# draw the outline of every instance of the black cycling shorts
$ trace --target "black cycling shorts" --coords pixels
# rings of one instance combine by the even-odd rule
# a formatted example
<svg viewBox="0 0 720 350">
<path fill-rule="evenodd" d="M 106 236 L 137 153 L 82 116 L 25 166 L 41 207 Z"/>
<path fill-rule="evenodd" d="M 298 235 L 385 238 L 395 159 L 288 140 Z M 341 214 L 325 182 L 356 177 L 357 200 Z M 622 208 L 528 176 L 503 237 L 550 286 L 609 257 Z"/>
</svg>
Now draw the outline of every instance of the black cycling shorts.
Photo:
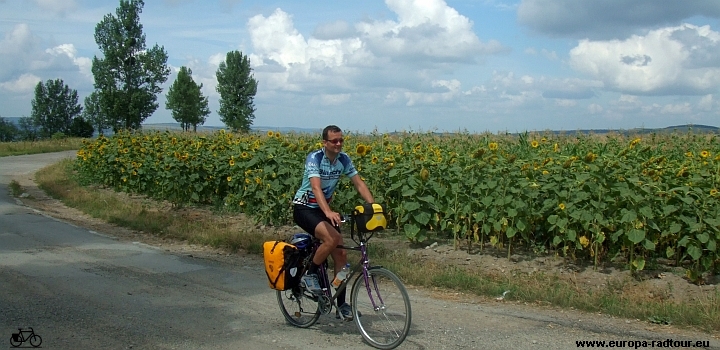
<svg viewBox="0 0 720 350">
<path fill-rule="evenodd" d="M 325 215 L 320 208 L 314 208 L 299 204 L 294 204 L 293 216 L 294 222 L 299 226 L 305 231 L 310 234 L 314 237 L 316 228 L 320 223 L 324 221 L 332 224 L 328 218 Z M 339 233 L 339 229 L 337 226 L 336 228 Z"/>
</svg>

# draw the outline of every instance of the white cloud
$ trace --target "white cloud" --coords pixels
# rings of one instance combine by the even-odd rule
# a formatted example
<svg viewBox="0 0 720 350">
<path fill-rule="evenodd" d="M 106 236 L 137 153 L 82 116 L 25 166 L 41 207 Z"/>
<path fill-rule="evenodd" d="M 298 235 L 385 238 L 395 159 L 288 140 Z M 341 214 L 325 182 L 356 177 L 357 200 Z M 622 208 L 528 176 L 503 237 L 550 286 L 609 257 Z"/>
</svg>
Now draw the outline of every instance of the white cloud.
<svg viewBox="0 0 720 350">
<path fill-rule="evenodd" d="M 603 112 L 603 107 L 598 104 L 594 103 L 592 103 L 587 108 L 590 114 L 599 114 Z"/>
<path fill-rule="evenodd" d="M 322 94 L 313 98 L 313 102 L 322 105 L 326 106 L 337 105 L 341 105 L 350 100 L 351 94 Z"/>
<path fill-rule="evenodd" d="M 702 97 L 698 103 L 698 109 L 705 111 L 709 111 L 713 109 L 714 103 L 713 97 L 712 93 Z"/>
<path fill-rule="evenodd" d="M 441 67 L 446 70 L 459 62 L 473 62 L 483 55 L 501 52 L 505 49 L 498 42 L 482 43 L 472 30 L 473 23 L 441 0 L 387 0 L 386 4 L 397 16 L 397 20 L 377 21 L 366 21 L 355 24 L 353 31 L 346 22 L 338 21 L 322 25 L 315 30 L 314 35 L 306 38 L 294 26 L 292 16 L 277 8 L 270 16 L 257 15 L 252 17 L 247 23 L 254 50 L 249 56 L 256 74 L 263 82 L 260 87 L 261 91 L 275 90 L 296 91 L 311 89 L 323 89 L 318 93 L 337 94 L 347 89 L 370 86 L 377 88 L 416 90 L 423 84 L 430 85 L 434 79 L 434 71 Z M 429 99 L 437 102 L 442 99 Z"/>
<path fill-rule="evenodd" d="M 363 22 L 356 25 L 357 30 L 372 52 L 380 56 L 387 56 L 396 59 L 442 61 L 472 61 L 482 55 L 499 53 L 506 49 L 496 41 L 482 43 L 472 29 L 473 23 L 466 17 L 459 14 L 455 9 L 450 7 L 442 0 L 386 0 L 387 6 L 398 15 L 398 21 L 368 22 Z"/>
<path fill-rule="evenodd" d="M 562 107 L 572 107 L 577 106 L 577 101 L 573 100 L 563 99 L 557 99 L 555 102 L 556 105 Z"/>
<path fill-rule="evenodd" d="M 461 84 L 458 80 L 452 79 L 454 80 L 438 80 L 432 82 L 432 88 L 441 88 L 448 91 L 428 93 L 420 92 L 405 92 L 404 95 L 407 100 L 406 105 L 409 106 L 413 106 L 417 104 L 433 104 L 439 102 L 447 102 L 461 95 Z"/>
<path fill-rule="evenodd" d="M 625 40 L 597 41 L 581 40 L 578 45 L 570 51 L 570 63 L 573 68 L 603 82 L 606 88 L 624 93 L 661 95 L 670 94 L 704 94 L 717 88 L 720 83 L 720 66 L 719 53 L 720 33 L 713 31 L 707 26 L 700 27 L 688 24 L 675 27 L 670 27 L 651 31 L 644 36 L 635 35 Z M 715 58 L 707 60 L 707 56 Z"/>
<path fill-rule="evenodd" d="M 73 44 L 63 44 L 47 50 L 45 52 L 55 57 L 66 57 L 71 60 L 74 65 L 78 67 L 79 71 L 86 77 L 90 79 L 94 78 L 93 77 L 92 72 L 92 59 L 85 57 L 77 57 L 77 51 Z"/>
<path fill-rule="evenodd" d="M 690 104 L 688 103 L 683 103 L 681 104 L 669 104 L 665 105 L 661 108 L 660 113 L 665 114 L 682 114 L 686 115 L 691 113 L 692 112 L 692 108 Z"/>
<path fill-rule="evenodd" d="M 18 78 L 12 81 L 4 82 L 0 82 L 0 88 L 7 91 L 14 93 L 24 93 L 28 92 L 33 91 L 36 86 L 42 79 L 32 74 L 23 74 Z"/>
</svg>

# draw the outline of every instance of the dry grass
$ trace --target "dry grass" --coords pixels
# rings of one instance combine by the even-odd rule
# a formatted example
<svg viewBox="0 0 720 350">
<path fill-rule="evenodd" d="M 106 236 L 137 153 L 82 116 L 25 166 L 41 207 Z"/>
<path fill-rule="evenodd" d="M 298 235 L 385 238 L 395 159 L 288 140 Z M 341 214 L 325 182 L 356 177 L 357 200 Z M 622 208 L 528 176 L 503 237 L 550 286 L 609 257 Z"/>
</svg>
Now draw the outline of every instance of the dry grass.
<svg viewBox="0 0 720 350">
<path fill-rule="evenodd" d="M 668 291 L 635 288 L 631 280 L 618 280 L 608 284 L 604 289 L 594 290 L 579 287 L 574 281 L 543 273 L 510 275 L 489 272 L 479 269 L 455 267 L 411 257 L 399 250 L 390 249 L 379 244 L 371 245 L 370 255 L 374 264 L 382 265 L 395 272 L 408 284 L 466 292 L 482 296 L 496 297 L 507 291 L 506 299 L 603 313 L 620 317 L 647 320 L 658 323 L 670 322 L 676 325 L 690 326 L 712 332 L 720 330 L 720 293 L 716 290 L 714 294 L 698 293 L 699 297 L 685 303 L 668 299 Z M 171 205 L 145 199 L 141 197 L 94 188 L 85 188 L 78 185 L 72 176 L 71 161 L 67 160 L 37 172 L 36 180 L 42 189 L 52 196 L 61 200 L 67 205 L 109 222 L 158 236 L 224 249 L 232 252 L 243 250 L 253 254 L 262 254 L 262 242 L 288 234 L 275 229 L 260 227 L 244 216 L 216 213 L 200 208 L 174 209 Z M 351 251 L 348 258 L 354 262 L 357 258 Z"/>
<path fill-rule="evenodd" d="M 63 151 L 81 149 L 83 138 L 64 138 L 62 139 L 52 139 L 36 141 L 0 142 L 0 157 L 6 156 L 32 154 Z"/>
</svg>

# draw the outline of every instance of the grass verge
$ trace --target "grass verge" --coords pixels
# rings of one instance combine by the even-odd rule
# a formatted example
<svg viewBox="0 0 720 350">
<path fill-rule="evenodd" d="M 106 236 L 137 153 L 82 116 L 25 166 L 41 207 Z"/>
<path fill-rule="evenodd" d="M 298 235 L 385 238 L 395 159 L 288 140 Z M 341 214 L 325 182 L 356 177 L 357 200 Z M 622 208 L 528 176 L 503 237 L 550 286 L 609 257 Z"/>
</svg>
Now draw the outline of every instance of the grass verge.
<svg viewBox="0 0 720 350">
<path fill-rule="evenodd" d="M 9 186 L 10 192 L 13 197 L 18 197 L 23 193 L 23 189 L 19 183 L 15 180 L 11 180 L 9 184 Z"/>
<path fill-rule="evenodd" d="M 0 157 L 17 155 L 21 155 L 42 153 L 63 151 L 80 149 L 82 146 L 82 142 L 83 138 L 63 138 L 61 139 L 51 139 L 36 141 L 0 142 Z"/>
<path fill-rule="evenodd" d="M 505 299 L 568 308 L 660 323 L 670 323 L 681 326 L 688 326 L 710 332 L 720 331 L 720 294 L 717 289 L 713 294 L 699 296 L 694 301 L 682 302 L 650 299 L 637 293 L 625 293 L 625 282 L 610 284 L 605 289 L 590 291 L 580 288 L 570 281 L 542 273 L 509 275 L 488 273 L 478 269 L 460 268 L 417 259 L 409 262 L 407 254 L 370 244 L 373 263 L 385 266 L 395 272 L 408 284 L 427 287 L 433 287 L 464 292 L 481 296 L 497 297 L 507 291 Z M 234 252 L 242 249 L 253 254 L 261 254 L 263 241 L 275 238 L 269 236 L 266 229 L 256 227 L 250 220 L 233 216 L 218 215 L 202 209 L 188 210 L 171 209 L 169 205 L 110 191 L 99 191 L 80 186 L 74 179 L 70 160 L 66 160 L 43 169 L 36 174 L 36 180 L 41 188 L 70 207 L 76 208 L 94 217 L 129 228 L 159 236 L 225 249 Z"/>
</svg>

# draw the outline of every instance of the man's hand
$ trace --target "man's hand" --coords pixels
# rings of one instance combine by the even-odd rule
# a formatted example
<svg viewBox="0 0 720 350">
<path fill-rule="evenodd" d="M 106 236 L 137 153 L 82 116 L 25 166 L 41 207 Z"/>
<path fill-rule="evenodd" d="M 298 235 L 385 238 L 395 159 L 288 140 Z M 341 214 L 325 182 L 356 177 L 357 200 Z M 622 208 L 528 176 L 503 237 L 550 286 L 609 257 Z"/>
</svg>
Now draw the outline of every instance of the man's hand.
<svg viewBox="0 0 720 350">
<path fill-rule="evenodd" d="M 326 216 L 333 226 L 335 226 L 339 227 L 342 221 L 339 213 L 332 211 L 328 212 L 330 213 L 325 213 Z"/>
</svg>

